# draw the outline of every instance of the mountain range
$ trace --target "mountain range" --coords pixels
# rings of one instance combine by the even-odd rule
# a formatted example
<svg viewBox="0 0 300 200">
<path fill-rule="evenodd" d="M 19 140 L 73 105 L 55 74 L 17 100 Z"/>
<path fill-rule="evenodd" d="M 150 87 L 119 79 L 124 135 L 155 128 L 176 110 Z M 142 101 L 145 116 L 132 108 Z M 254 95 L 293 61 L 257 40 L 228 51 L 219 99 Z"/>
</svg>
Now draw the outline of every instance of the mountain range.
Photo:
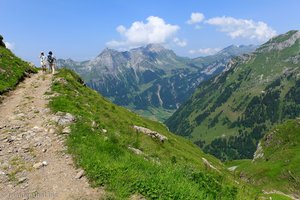
<svg viewBox="0 0 300 200">
<path fill-rule="evenodd" d="M 300 31 L 291 31 L 273 38 L 266 43 L 260 46 L 255 52 L 234 58 L 228 63 L 225 71 L 219 75 L 201 84 L 192 97 L 169 118 L 166 123 L 170 130 L 191 139 L 206 152 L 210 153 L 223 160 L 227 160 L 248 158 L 252 158 L 259 141 L 267 131 L 275 125 L 289 119 L 294 119 L 300 115 L 300 76 Z"/>
<path fill-rule="evenodd" d="M 236 58 L 226 65 L 225 72 L 202 84 L 193 96 L 205 103 L 204 94 L 211 95 L 209 89 L 214 90 L 216 97 L 220 93 L 226 99 L 227 95 L 217 88 L 228 88 L 220 84 L 240 81 L 242 86 L 248 82 L 242 83 L 253 78 L 253 85 L 249 85 L 247 90 L 241 87 L 241 90 L 252 92 L 257 95 L 249 96 L 243 107 L 248 108 L 249 102 L 254 101 L 248 111 L 249 118 L 240 117 L 240 123 L 250 119 L 256 120 L 253 127 L 264 124 L 269 130 L 258 140 L 254 137 L 240 137 L 240 149 L 244 149 L 248 139 L 254 142 L 259 141 L 253 159 L 245 159 L 222 163 L 212 155 L 206 154 L 193 143 L 170 132 L 163 124 L 147 119 L 116 105 L 86 86 L 80 76 L 69 69 L 61 69 L 54 75 L 40 72 L 34 75 L 39 71 L 17 57 L 9 50 L 0 45 L 0 87 L 1 99 L 5 100 L 0 109 L 17 117 L 4 118 L 5 124 L 1 124 L 0 129 L 2 133 L 1 144 L 10 148 L 2 148 L 1 181 L 2 186 L 8 186 L 12 192 L 21 191 L 25 193 L 34 183 L 41 184 L 40 179 L 24 175 L 31 174 L 39 176 L 46 174 L 52 181 L 43 181 L 43 186 L 50 189 L 58 184 L 52 176 L 58 177 L 52 170 L 56 167 L 61 172 L 62 167 L 58 163 L 65 165 L 66 159 L 71 170 L 74 166 L 69 159 L 73 160 L 76 167 L 80 167 L 80 177 L 85 176 L 94 188 L 101 190 L 101 195 L 90 199 L 193 199 L 296 199 L 300 199 L 299 142 L 300 118 L 285 121 L 286 118 L 297 118 L 299 109 L 299 73 L 298 69 L 299 47 L 299 32 L 293 31 L 273 39 L 263 45 L 253 54 Z M 48 145 L 49 137 L 56 137 L 45 151 L 43 145 L 32 145 L 29 151 L 24 151 L 29 147 L 20 145 L 20 141 L 28 143 L 29 134 L 34 140 L 44 138 Z M 37 160 L 50 154 L 58 156 L 52 156 L 50 162 L 41 169 L 36 169 L 28 165 L 31 157 Z M 256 74 L 252 75 L 257 70 L 255 66 L 260 66 L 267 77 L 274 75 L 281 80 L 273 79 L 261 86 Z M 71 176 L 64 178 L 70 180 L 69 191 L 78 190 L 81 196 L 84 188 L 74 187 L 74 181 L 79 182 L 85 178 L 75 179 Z M 46 129 L 37 129 L 26 122 L 36 123 L 38 113 Z M 244 130 L 250 130 L 251 121 L 235 125 Z M 21 115 L 15 110 L 12 104 L 16 104 L 19 111 L 24 105 L 29 107 Z M 47 106 L 38 102 L 33 107 L 29 104 L 42 99 L 49 99 Z M 232 126 L 223 126 L 224 134 L 236 127 L 229 120 Z M 54 115 L 58 121 L 49 123 L 46 115 Z M 178 115 L 182 116 L 182 110 L 194 99 L 189 99 L 185 105 L 179 108 Z M 274 68 L 270 69 L 264 65 L 267 59 Z M 276 108 L 275 102 L 279 102 L 279 108 L 268 114 L 271 108 Z M 273 95 L 267 95 L 279 92 L 281 97 L 280 101 Z M 57 152 L 57 144 L 62 145 L 64 150 Z M 68 119 L 72 121 L 68 128 L 64 128 L 63 124 L 68 123 Z M 23 124 L 34 131 L 23 131 Z M 244 77 L 246 66 L 252 71 Z M 46 93 L 40 92 L 41 87 L 49 88 Z M 211 96 L 209 101 L 215 105 L 215 96 Z M 203 111 L 196 107 L 190 108 L 197 112 Z M 236 100 L 233 109 L 241 105 Z M 64 189 L 62 193 L 54 193 L 66 197 Z M 17 101 L 6 101 L 13 96 Z M 270 116 L 276 117 L 279 110 L 280 118 L 270 118 Z M 223 121 L 224 115 L 220 115 L 219 121 Z M 234 97 L 238 99 L 237 93 L 233 90 Z M 203 88 L 208 89 L 199 96 L 194 96 L 201 94 Z M 28 93 L 19 92 L 25 88 Z M 55 131 L 51 132 L 49 126 L 53 127 Z M 41 113 L 39 106 L 46 111 Z M 49 87 L 44 85 L 45 81 L 49 83 Z M 187 135 L 187 131 L 182 133 L 178 135 Z M 6 94 L 17 87 L 16 91 Z M 32 97 L 30 91 L 36 91 Z M 18 137 L 11 137 L 19 132 Z M 26 77 L 27 84 L 22 83 Z M 27 157 L 16 157 L 23 154 Z M 16 126 L 12 121 L 19 122 Z M 87 181 L 85 188 L 89 188 Z"/>
<path fill-rule="evenodd" d="M 253 199 L 256 195 L 252 187 L 242 182 L 239 186 L 234 182 L 233 177 L 219 160 L 210 155 L 205 154 L 196 146 L 183 138 L 173 134 L 162 124 L 142 117 L 126 109 L 116 105 L 85 85 L 82 79 L 73 71 L 66 69 L 58 70 L 55 75 L 37 69 L 14 55 L 10 50 L 0 46 L 0 136 L 0 150 L 1 155 L 0 170 L 0 189 L 1 199 L 20 199 L 11 194 L 31 194 L 34 188 L 39 188 L 42 192 L 54 193 L 43 199 L 171 199 L 229 199 L 237 199 L 247 193 L 247 199 Z M 41 183 L 41 176 L 47 180 Z"/>
<path fill-rule="evenodd" d="M 252 45 L 246 46 L 243 45 L 239 46 L 232 45 L 211 56 L 201 57 L 193 59 L 178 56 L 171 50 L 165 48 L 158 44 L 150 44 L 143 47 L 133 49 L 129 51 L 120 52 L 112 49 L 105 49 L 94 59 L 82 62 L 77 62 L 70 59 L 65 60 L 61 59 L 58 60 L 58 66 L 70 68 L 80 74 L 89 87 L 94 89 L 117 104 L 131 109 L 145 116 L 163 121 L 169 117 L 176 109 L 190 97 L 201 82 L 221 72 L 225 69 L 226 64 L 232 57 L 253 51 L 257 47 Z"/>
</svg>

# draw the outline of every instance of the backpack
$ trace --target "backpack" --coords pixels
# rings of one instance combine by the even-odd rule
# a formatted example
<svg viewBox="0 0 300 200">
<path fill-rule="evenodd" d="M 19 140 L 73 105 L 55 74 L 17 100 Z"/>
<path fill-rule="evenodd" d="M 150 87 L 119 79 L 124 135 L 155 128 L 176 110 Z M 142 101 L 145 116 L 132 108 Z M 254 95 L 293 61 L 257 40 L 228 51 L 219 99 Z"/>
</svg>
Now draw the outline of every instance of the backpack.
<svg viewBox="0 0 300 200">
<path fill-rule="evenodd" d="M 52 55 L 48 55 L 47 61 L 51 64 L 54 62 L 54 57 Z"/>
</svg>

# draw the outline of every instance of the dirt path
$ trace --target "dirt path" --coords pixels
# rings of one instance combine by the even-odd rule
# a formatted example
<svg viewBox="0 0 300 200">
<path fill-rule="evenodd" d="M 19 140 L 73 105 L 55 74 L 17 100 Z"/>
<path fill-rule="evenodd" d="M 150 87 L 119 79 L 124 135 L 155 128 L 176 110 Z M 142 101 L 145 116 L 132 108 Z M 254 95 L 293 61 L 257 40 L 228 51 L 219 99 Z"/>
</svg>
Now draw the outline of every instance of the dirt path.
<svg viewBox="0 0 300 200">
<path fill-rule="evenodd" d="M 55 117 L 47 107 L 48 101 L 48 96 L 44 95 L 50 88 L 52 76 L 39 73 L 27 79 L 17 87 L 17 89 L 8 94 L 0 105 L 0 199 L 24 200 L 31 199 L 37 199 L 41 200 L 48 199 L 60 199 L 64 200 L 73 199 L 102 199 L 105 193 L 101 190 L 92 189 L 89 185 L 85 177 L 77 178 L 79 169 L 75 169 L 70 155 L 65 153 L 66 149 L 64 145 L 64 136 L 57 134 L 57 130 L 51 121 Z"/>
</svg>

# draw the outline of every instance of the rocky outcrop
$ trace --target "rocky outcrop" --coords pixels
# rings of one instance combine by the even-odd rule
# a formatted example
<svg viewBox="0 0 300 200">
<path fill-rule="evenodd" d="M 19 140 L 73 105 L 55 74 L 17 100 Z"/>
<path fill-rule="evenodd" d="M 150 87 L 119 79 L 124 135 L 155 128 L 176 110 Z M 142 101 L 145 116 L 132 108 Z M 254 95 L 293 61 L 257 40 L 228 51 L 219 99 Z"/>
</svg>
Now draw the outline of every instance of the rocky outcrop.
<svg viewBox="0 0 300 200">
<path fill-rule="evenodd" d="M 139 132 L 143 133 L 155 139 L 157 139 L 161 142 L 163 143 L 164 141 L 168 139 L 167 137 L 157 132 L 144 127 L 137 126 L 133 126 L 133 128 Z"/>
<path fill-rule="evenodd" d="M 263 149 L 261 143 L 262 142 L 259 142 L 257 148 L 256 153 L 255 151 L 254 156 L 252 162 L 253 162 L 258 159 L 261 158 L 263 158 L 264 154 Z"/>
<path fill-rule="evenodd" d="M 234 166 L 227 168 L 228 170 L 232 172 L 236 170 L 238 166 Z"/>
<path fill-rule="evenodd" d="M 218 172 L 220 172 L 217 168 L 212 165 L 208 160 L 202 157 L 202 160 L 204 164 L 207 168 L 210 168 L 217 171 Z"/>
<path fill-rule="evenodd" d="M 144 154 L 141 150 L 136 148 L 130 147 L 127 148 L 130 150 L 134 153 L 138 155 L 140 155 Z"/>
</svg>

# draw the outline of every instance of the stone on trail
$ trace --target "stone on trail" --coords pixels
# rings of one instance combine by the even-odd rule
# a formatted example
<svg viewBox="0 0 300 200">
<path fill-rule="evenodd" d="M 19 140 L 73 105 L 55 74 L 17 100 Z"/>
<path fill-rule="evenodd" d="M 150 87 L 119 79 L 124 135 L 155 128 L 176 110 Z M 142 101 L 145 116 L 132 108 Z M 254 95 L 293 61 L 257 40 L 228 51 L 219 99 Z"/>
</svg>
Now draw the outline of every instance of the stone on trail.
<svg viewBox="0 0 300 200">
<path fill-rule="evenodd" d="M 22 149 L 29 149 L 30 147 L 30 145 L 28 144 L 26 144 L 22 146 Z"/>
<path fill-rule="evenodd" d="M 44 161 L 42 162 L 43 166 L 47 166 L 48 164 L 48 162 L 46 161 Z"/>
<path fill-rule="evenodd" d="M 43 167 L 43 163 L 41 162 L 39 162 L 35 164 L 34 163 L 33 168 L 37 169 L 41 169 L 39 168 Z"/>
<path fill-rule="evenodd" d="M 57 129 L 51 128 L 48 130 L 49 135 L 50 134 L 55 134 L 56 130 Z"/>
<path fill-rule="evenodd" d="M 68 127 L 65 127 L 62 131 L 63 134 L 70 134 L 71 133 L 71 129 L 68 125 Z"/>
<path fill-rule="evenodd" d="M 32 128 L 32 131 L 35 133 L 39 133 L 44 131 L 44 129 L 40 127 L 36 126 Z M 34 135 L 33 134 L 33 136 L 34 136 Z"/>
<path fill-rule="evenodd" d="M 42 168 L 43 166 L 47 166 L 48 165 L 47 161 L 42 161 L 44 162 L 39 162 L 33 165 L 33 168 L 38 169 Z"/>
<path fill-rule="evenodd" d="M 76 174 L 75 179 L 79 179 L 83 177 L 84 173 L 84 170 L 81 170 Z"/>
<path fill-rule="evenodd" d="M 24 183 L 27 179 L 26 177 L 22 177 L 18 179 L 18 184 Z"/>
</svg>

